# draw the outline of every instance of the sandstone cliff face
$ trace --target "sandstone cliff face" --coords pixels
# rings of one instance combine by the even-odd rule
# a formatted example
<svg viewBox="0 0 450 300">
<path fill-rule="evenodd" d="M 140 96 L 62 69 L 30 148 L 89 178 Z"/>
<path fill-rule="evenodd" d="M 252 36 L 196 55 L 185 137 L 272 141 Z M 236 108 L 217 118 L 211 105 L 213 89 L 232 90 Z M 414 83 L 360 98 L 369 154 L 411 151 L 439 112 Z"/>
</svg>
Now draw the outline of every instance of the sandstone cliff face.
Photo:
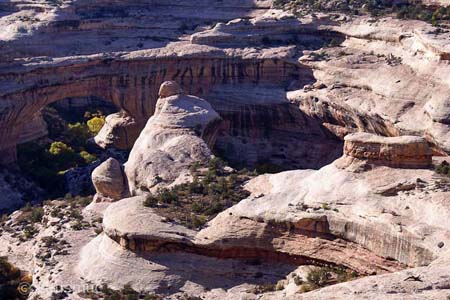
<svg viewBox="0 0 450 300">
<path fill-rule="evenodd" d="M 49 134 L 48 133 L 47 125 L 40 111 L 38 111 L 32 118 L 25 123 L 20 134 L 18 141 L 19 145 L 21 143 L 25 143 L 31 141 L 41 138 L 45 137 Z"/>
<path fill-rule="evenodd" d="M 167 50 L 161 53 L 157 51 L 144 52 L 136 57 L 94 58 L 90 61 L 61 62 L 59 67 L 49 65 L 50 68 L 31 69 L 23 74 L 17 74 L 21 80 L 11 74 L 0 75 L 3 82 L 1 96 L 4 107 L 0 128 L 2 141 L 1 145 L 2 159 L 5 163 L 15 161 L 15 144 L 26 120 L 42 107 L 52 102 L 69 97 L 97 96 L 111 101 L 122 110 L 122 116 L 132 118 L 135 127 L 142 128 L 147 118 L 153 114 L 159 86 L 165 79 L 176 79 L 190 94 L 203 95 L 214 85 L 225 82 L 232 83 L 242 83 L 246 82 L 286 84 L 298 76 L 298 67 L 294 64 L 280 61 L 279 59 L 245 58 L 246 54 L 242 53 L 243 57 L 227 57 L 226 53 L 209 49 L 190 47 L 183 47 L 172 50 L 182 52 L 189 49 L 184 58 L 174 57 L 175 53 Z M 117 143 L 121 146 L 128 143 Z M 139 131 L 133 128 L 132 132 Z M 128 146 L 133 144 L 129 141 Z"/>
<path fill-rule="evenodd" d="M 112 122 L 120 128 L 111 131 L 127 137 L 132 141 L 104 139 L 104 143 L 112 143 L 120 148 L 131 147 L 137 135 L 154 111 L 159 86 L 164 80 L 176 79 L 184 85 L 190 93 L 201 95 L 210 86 L 223 81 L 233 82 L 263 80 L 262 69 L 270 73 L 272 62 L 265 68 L 263 60 L 253 57 L 246 60 L 218 51 L 188 47 L 175 47 L 138 54 L 126 54 L 131 51 L 160 48 L 181 38 L 185 31 L 190 33 L 194 28 L 219 20 L 229 20 L 236 17 L 256 15 L 263 12 L 271 5 L 270 1 L 248 1 L 202 2 L 193 5 L 192 1 L 172 1 L 169 6 L 166 1 L 114 1 L 114 8 L 106 1 L 93 3 L 89 1 L 61 1 L 54 5 L 48 2 L 15 1 L 1 4 L 7 13 L 0 20 L 1 27 L 5 29 L 0 36 L 2 65 L 0 74 L 2 106 L 3 107 L 0 127 L 2 162 L 9 163 L 15 160 L 14 147 L 25 121 L 41 108 L 51 102 L 70 97 L 97 96 L 112 102 L 123 111 L 123 118 L 133 118 L 131 129 L 119 122 Z M 283 66 L 274 66 L 274 72 L 278 73 Z M 197 13 L 199 7 L 204 7 L 203 13 Z"/>
<path fill-rule="evenodd" d="M 448 95 L 448 80 L 443 74 L 448 74 L 448 66 L 446 58 L 449 52 L 447 32 L 437 33 L 429 25 L 416 21 L 401 21 L 393 19 L 385 19 L 372 23 L 366 18 L 362 17 L 349 22 L 342 26 L 332 26 L 334 30 L 341 32 L 347 36 L 341 47 L 333 47 L 320 53 L 316 52 L 307 52 L 300 60 L 303 64 L 310 65 L 313 69 L 317 83 L 305 89 L 289 93 L 289 99 L 298 104 L 304 112 L 336 127 L 341 127 L 351 131 L 365 131 L 388 136 L 418 134 L 424 136 L 439 149 L 448 152 L 448 126 L 446 122 Z"/>
<path fill-rule="evenodd" d="M 221 86 L 211 92 L 208 96 L 208 100 L 223 119 L 214 149 L 219 155 L 234 166 L 251 168 L 266 163 L 271 163 L 284 169 L 309 168 L 319 168 L 340 156 L 342 152 L 342 142 L 316 119 L 310 117 L 302 112 L 294 105 L 287 101 L 284 90 L 275 87 L 258 85 L 260 86 L 244 86 L 240 92 L 235 87 Z"/>
</svg>

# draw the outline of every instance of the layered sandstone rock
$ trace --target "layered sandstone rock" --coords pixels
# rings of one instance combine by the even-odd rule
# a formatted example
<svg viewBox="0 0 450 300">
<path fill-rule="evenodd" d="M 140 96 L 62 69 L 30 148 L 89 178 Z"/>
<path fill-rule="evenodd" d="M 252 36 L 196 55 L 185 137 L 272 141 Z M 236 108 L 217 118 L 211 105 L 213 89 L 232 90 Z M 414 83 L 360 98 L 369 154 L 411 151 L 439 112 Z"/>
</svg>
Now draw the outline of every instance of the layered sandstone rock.
<svg viewBox="0 0 450 300">
<path fill-rule="evenodd" d="M 350 149 L 366 150 L 361 152 L 348 151 L 343 157 L 357 153 L 375 153 L 387 163 L 394 161 L 400 168 L 376 164 L 371 169 L 361 172 L 340 168 L 340 160 L 319 170 L 300 170 L 260 176 L 249 182 L 246 187 L 253 193 L 249 198 L 221 213 L 199 232 L 194 232 L 157 215 L 153 209 L 143 207 L 145 196 L 124 199 L 114 204 L 104 213 L 104 236 L 99 237 L 86 247 L 79 266 L 83 276 L 95 282 L 103 280 L 116 282 L 116 278 L 105 273 L 95 274 L 90 270 L 92 265 L 110 270 L 110 262 L 127 258 L 127 266 L 119 266 L 121 273 L 134 268 L 141 279 L 147 273 L 147 278 L 136 283 L 139 287 L 147 285 L 159 290 L 166 279 L 160 278 L 161 270 L 143 266 L 143 262 L 165 261 L 185 254 L 186 261 L 196 261 L 197 257 L 220 259 L 260 259 L 291 264 L 340 265 L 357 271 L 361 274 L 376 274 L 391 273 L 323 289 L 303 296 L 324 299 L 334 293 L 343 298 L 347 287 L 360 290 L 359 284 L 365 285 L 372 280 L 384 285 L 386 280 L 390 282 L 389 288 L 369 288 L 361 293 L 380 299 L 398 287 L 403 289 L 403 299 L 414 299 L 415 284 L 403 280 L 411 274 L 423 274 L 428 283 L 419 283 L 420 287 L 432 285 L 434 289 L 433 295 L 445 295 L 445 278 L 440 275 L 449 262 L 447 245 L 450 241 L 447 230 L 450 213 L 448 198 L 450 183 L 436 176 L 434 171 L 416 168 L 407 154 L 409 146 L 428 150 L 423 139 L 414 137 L 386 138 L 363 134 L 348 136 L 348 141 L 354 143 Z M 262 296 L 265 299 L 296 298 L 290 289 Z M 380 155 L 382 147 L 397 150 L 404 155 Z M 89 248 L 102 246 L 101 253 L 91 254 Z M 178 277 L 173 279 L 179 285 L 188 284 Z M 166 272 L 177 269 L 179 264 L 173 264 Z M 200 278 L 206 275 L 200 270 L 197 274 Z M 234 297 L 233 292 L 220 297 Z M 214 297 L 206 292 L 202 292 L 205 297 Z M 414 268 L 408 271 L 400 271 L 406 267 Z M 134 258 L 135 253 L 140 253 L 140 259 Z M 123 247 L 118 253 L 117 246 Z"/>
<path fill-rule="evenodd" d="M 297 46 L 314 49 L 322 48 L 323 43 L 328 43 L 333 39 L 335 42 L 342 41 L 343 37 L 337 32 L 330 32 L 326 35 L 321 32 L 320 26 L 324 26 L 328 22 L 318 23 L 312 18 L 304 18 L 300 20 L 296 18 L 292 14 L 273 10 L 265 14 L 252 19 L 239 19 L 233 20 L 227 23 L 218 23 L 211 29 L 196 33 L 191 36 L 191 43 L 226 47 L 235 46 L 245 47 L 259 45 L 263 45 L 267 47 L 283 44 L 296 44 Z"/>
<path fill-rule="evenodd" d="M 214 111 L 209 103 L 202 99 L 184 94 L 176 82 L 166 82 L 161 85 L 160 93 L 162 97 L 158 99 L 155 113 L 149 120 L 136 142 L 125 165 L 125 171 L 131 194 L 134 195 L 149 191 L 158 184 L 163 183 L 170 184 L 181 176 L 188 175 L 189 166 L 195 162 L 205 163 L 213 156 L 209 146 L 214 145 L 216 133 L 221 119 L 219 115 Z"/>
<path fill-rule="evenodd" d="M 345 157 L 341 160 L 345 160 L 350 164 L 354 163 L 356 164 L 361 163 L 371 165 L 381 165 L 399 168 L 430 168 L 432 164 L 432 152 L 427 142 L 424 138 L 412 136 L 386 137 L 379 136 L 367 133 L 355 133 L 345 136 L 344 153 Z"/>
<path fill-rule="evenodd" d="M 140 131 L 148 121 L 132 152 L 125 171 L 132 194 L 144 194 L 158 186 L 182 181 L 187 168 L 194 161 L 208 161 L 212 144 L 238 161 L 239 155 L 254 166 L 261 160 L 289 164 L 295 168 L 318 168 L 337 157 L 342 150 L 340 141 L 332 138 L 331 133 L 340 138 L 349 133 L 361 131 L 387 136 L 412 135 L 424 136 L 438 152 L 450 152 L 448 115 L 449 33 L 421 22 L 357 16 L 352 18 L 318 14 L 298 20 L 276 11 L 263 15 L 272 2 L 251 0 L 209 1 L 62 1 L 58 2 L 18 0 L 0 4 L 0 40 L 0 162 L 15 162 L 15 147 L 22 128 L 41 107 L 64 98 L 96 96 L 111 101 L 122 113 L 110 117 L 96 141 L 104 147 L 130 148 Z M 256 296 L 248 287 L 284 279 L 301 264 L 344 266 L 364 274 L 389 273 L 321 289 L 301 296 L 306 299 L 443 299 L 449 295 L 449 182 L 429 169 L 430 151 L 423 139 L 403 137 L 389 138 L 358 134 L 347 137 L 343 159 L 317 170 L 300 170 L 260 176 L 247 184 L 252 196 L 220 214 L 199 232 L 194 232 L 157 215 L 155 211 L 142 205 L 145 196 L 127 198 L 112 204 L 104 216 L 105 232 L 88 243 L 94 232 L 72 230 L 63 224 L 43 230 L 50 235 L 61 232 L 75 246 L 57 262 L 35 264 L 37 293 L 51 299 L 55 286 L 107 283 L 118 289 L 131 282 L 135 288 L 163 293 L 168 299 L 184 297 L 183 292 L 208 299 L 299 299 L 298 290 L 282 290 Z M 118 165 L 110 160 L 94 177 L 99 192 L 117 199 L 125 184 Z M 14 250 L 24 244 L 0 236 L 2 253 L 21 261 L 24 252 Z M 0 175 L 0 189 L 18 203 L 24 196 L 12 192 L 6 176 Z M 176 79 L 187 93 L 205 97 L 211 104 L 181 92 L 181 88 L 170 82 L 161 89 L 161 100 L 157 101 L 160 82 Z M 34 251 L 42 246 L 31 240 L 26 256 L 38 260 Z M 372 166 L 368 168 L 341 167 L 347 160 Z M 217 112 L 224 120 L 217 134 Z"/>
<path fill-rule="evenodd" d="M 2 162 L 9 163 L 16 161 L 15 145 L 24 123 L 43 106 L 62 99 L 93 96 L 112 102 L 123 113 L 124 121 L 113 116 L 98 141 L 103 146 L 111 145 L 130 149 L 138 134 L 154 111 L 160 82 L 174 78 L 185 87 L 187 92 L 197 95 L 205 95 L 212 86 L 222 83 L 263 82 L 272 82 L 284 87 L 296 76 L 298 67 L 290 61 L 278 63 L 282 56 L 288 57 L 292 55 L 292 51 L 280 50 L 275 55 L 257 54 L 251 49 L 239 51 L 220 50 L 212 47 L 190 45 L 183 36 L 197 27 L 220 21 L 227 21 L 237 17 L 249 17 L 264 13 L 271 6 L 271 1 L 233 1 L 219 2 L 206 0 L 194 4 L 190 1 L 176 1 L 169 4 L 164 1 L 114 1 L 114 8 L 108 1 L 95 3 L 84 1 L 63 1 L 57 5 L 46 2 L 17 1 L 8 4 L 6 10 L 12 12 L 1 17 L 0 22 L 5 29 L 0 37 L 3 63 L 0 67 L 2 114 L 0 127 Z M 110 132 L 120 138 L 116 140 L 109 136 Z"/>
<path fill-rule="evenodd" d="M 300 61 L 304 64 L 311 66 L 317 81 L 316 85 L 306 89 L 288 93 L 288 98 L 293 102 L 298 103 L 302 111 L 311 116 L 319 118 L 324 122 L 350 130 L 364 131 L 386 136 L 409 135 L 420 135 L 445 152 L 449 152 L 447 115 L 448 81 L 445 75 L 450 71 L 446 59 L 449 52 L 448 39 L 450 33 L 433 29 L 431 25 L 417 21 L 404 21 L 388 18 L 373 22 L 367 17 L 353 19 L 338 26 L 332 26 L 333 29 L 346 35 L 346 39 L 340 46 L 311 52 L 306 51 Z"/>
</svg>

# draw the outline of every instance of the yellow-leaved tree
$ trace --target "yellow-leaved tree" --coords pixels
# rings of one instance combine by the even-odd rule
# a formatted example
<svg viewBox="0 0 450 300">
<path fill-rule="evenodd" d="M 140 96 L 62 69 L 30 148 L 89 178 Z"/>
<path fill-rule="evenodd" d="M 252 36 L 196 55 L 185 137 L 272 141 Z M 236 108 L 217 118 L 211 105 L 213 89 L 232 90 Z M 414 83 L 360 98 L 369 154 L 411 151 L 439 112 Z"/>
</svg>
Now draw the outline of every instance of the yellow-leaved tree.
<svg viewBox="0 0 450 300">
<path fill-rule="evenodd" d="M 87 121 L 87 125 L 92 135 L 97 135 L 100 131 L 105 123 L 105 117 L 103 116 L 96 116 Z"/>
</svg>

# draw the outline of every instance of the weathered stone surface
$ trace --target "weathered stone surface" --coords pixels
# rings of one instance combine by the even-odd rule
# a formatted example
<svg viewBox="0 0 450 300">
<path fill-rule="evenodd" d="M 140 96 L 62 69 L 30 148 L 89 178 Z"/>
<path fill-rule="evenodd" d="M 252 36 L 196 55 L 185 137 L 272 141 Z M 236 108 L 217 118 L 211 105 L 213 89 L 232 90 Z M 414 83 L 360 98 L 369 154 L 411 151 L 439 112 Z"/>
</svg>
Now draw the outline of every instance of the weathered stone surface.
<svg viewBox="0 0 450 300">
<path fill-rule="evenodd" d="M 159 90 L 159 94 L 158 92 L 160 98 L 164 98 L 172 96 L 179 95 L 184 93 L 182 88 L 176 82 L 172 81 L 167 81 L 163 83 L 162 83 Z"/>
<path fill-rule="evenodd" d="M 150 118 L 135 144 L 125 165 L 125 170 L 131 194 L 134 195 L 149 191 L 159 184 L 169 184 L 188 172 L 189 166 L 195 162 L 205 163 L 213 156 L 209 147 L 214 144 L 216 132 L 221 119 L 208 102 L 197 97 L 180 94 L 181 88 L 174 82 L 162 84 L 161 95 L 172 95 L 164 98 L 159 98 L 156 107 L 155 114 Z M 172 96 L 174 90 L 176 94 Z"/>
<path fill-rule="evenodd" d="M 425 111 L 434 122 L 437 122 L 445 124 L 450 124 L 450 98 L 445 99 L 441 99 L 437 98 L 439 99 L 433 99 L 427 102 L 425 106 Z"/>
<path fill-rule="evenodd" d="M 427 142 L 424 138 L 414 136 L 384 137 L 366 133 L 356 133 L 345 136 L 344 153 L 345 157 L 341 160 L 346 160 L 348 164 L 356 163 L 354 164 L 362 163 L 370 165 L 381 165 L 400 168 L 430 168 L 432 164 L 432 152 Z"/>
<path fill-rule="evenodd" d="M 160 246 L 169 243 L 178 243 L 184 245 L 189 245 L 195 236 L 195 232 L 186 228 L 183 226 L 170 223 L 162 217 L 158 215 L 150 208 L 144 207 L 143 202 L 145 201 L 146 195 L 127 198 L 120 201 L 109 206 L 104 215 L 103 224 L 104 231 L 107 235 L 120 243 L 122 247 L 133 250 L 146 250 L 149 252 L 157 250 L 156 246 Z M 147 240 L 155 243 L 155 248 L 145 249 L 140 249 L 136 247 L 140 246 L 134 241 L 139 240 Z"/>
<path fill-rule="evenodd" d="M 306 89 L 288 93 L 288 98 L 299 105 L 304 112 L 311 116 L 319 118 L 325 122 L 355 130 L 389 136 L 406 135 L 421 135 L 442 150 L 449 152 L 450 148 L 448 136 L 449 128 L 446 122 L 446 102 L 448 98 L 448 81 L 446 75 L 449 71 L 447 57 L 450 52 L 448 43 L 449 33 L 445 32 L 437 34 L 431 25 L 416 21 L 404 21 L 388 18 L 373 22 L 367 17 L 353 19 L 338 26 L 333 26 L 333 29 L 346 35 L 346 40 L 339 46 L 312 52 L 305 51 L 304 56 L 300 58 L 301 62 L 312 67 L 314 76 L 325 88 Z"/>
<path fill-rule="evenodd" d="M 143 126 L 142 122 L 137 121 L 123 112 L 113 114 L 109 115 L 105 118 L 105 124 L 97 135 L 94 139 L 95 143 L 102 148 L 112 147 L 123 150 L 131 149 L 139 134 Z"/>
<path fill-rule="evenodd" d="M 26 123 L 25 124 L 20 135 L 18 143 L 24 143 L 32 141 L 41 138 L 45 137 L 49 134 L 48 133 L 47 125 L 43 117 L 41 112 L 39 110 L 33 117 L 33 118 Z"/>
<path fill-rule="evenodd" d="M 338 18 L 321 14 L 295 19 L 274 11 L 264 14 L 273 1 L 228 0 L 172 1 L 59 1 L 56 6 L 44 1 L 16 0 L 0 4 L 0 162 L 10 163 L 16 160 L 15 148 L 23 127 L 41 107 L 67 97 L 95 96 L 111 101 L 122 112 L 109 118 L 97 141 L 100 145 L 129 149 L 149 118 L 146 129 L 136 143 L 126 167 L 132 194 L 140 194 L 178 180 L 192 161 L 207 161 L 211 156 L 211 146 L 216 140 L 220 151 L 235 147 L 233 158 L 240 155 L 253 166 L 262 160 L 291 165 L 295 168 L 319 168 L 342 151 L 339 140 L 332 140 L 331 133 L 342 139 L 346 134 L 362 131 L 385 136 L 423 135 L 438 153 L 450 152 L 448 112 L 449 33 L 421 22 L 359 16 Z M 35 269 L 37 293 L 49 300 L 55 286 L 109 283 L 115 289 L 132 282 L 135 287 L 163 293 L 169 298 L 183 298 L 182 292 L 208 299 L 415 299 L 445 299 L 449 293 L 449 182 L 428 169 L 430 154 L 424 140 L 415 138 L 384 138 L 358 134 L 347 138 L 344 158 L 319 170 L 301 170 L 257 177 L 248 184 L 252 196 L 221 214 L 197 234 L 156 215 L 152 209 L 142 207 L 143 197 L 128 198 L 113 204 L 105 215 L 105 233 L 88 242 L 94 234 L 92 229 L 74 230 L 68 225 L 49 218 L 49 228 L 36 224 L 40 235 L 22 244 L 8 232 L 0 234 L 0 252 Z M 364 274 L 394 272 L 333 286 L 299 296 L 297 286 L 260 295 L 247 290 L 256 284 L 275 283 L 305 263 L 345 265 Z M 67 256 L 59 256 L 48 264 L 39 260 L 42 232 L 48 235 L 60 235 L 73 245 Z M 157 105 L 158 89 L 164 80 L 176 80 L 187 93 L 205 97 L 211 105 L 198 98 L 182 94 L 180 88 L 170 84 Z M 99 181 L 99 188 L 110 194 L 117 174 Z M 12 193 L 6 178 L 0 176 L 0 187 L 19 202 L 24 196 Z M 371 168 L 342 168 L 347 158 L 357 165 L 369 163 Z M 221 132 L 216 133 L 217 113 L 223 117 Z M 69 298 L 79 299 L 78 293 L 72 293 Z"/>
<path fill-rule="evenodd" d="M 310 252 L 303 247 L 314 244 L 306 241 L 291 243 L 296 235 L 315 236 L 318 243 L 318 235 L 326 233 L 351 241 L 383 257 L 392 258 L 412 267 L 427 265 L 427 267 L 411 269 L 387 275 L 373 277 L 331 287 L 301 297 L 307 299 L 342 299 L 348 296 L 348 290 L 357 291 L 357 296 L 350 294 L 350 299 L 374 298 L 381 299 L 391 293 L 402 293 L 392 299 L 434 299 L 447 295 L 448 289 L 445 284 L 448 280 L 444 270 L 449 263 L 448 250 L 443 250 L 438 247 L 438 241 L 447 241 L 449 237 L 447 227 L 447 216 L 450 212 L 448 201 L 448 181 L 444 188 L 435 177 L 433 171 L 414 169 L 397 169 L 378 167 L 370 171 L 358 173 L 340 169 L 333 164 L 316 171 L 294 171 L 258 177 L 249 183 L 248 188 L 253 191 L 253 196 L 224 212 L 210 222 L 208 227 L 199 233 L 195 239 L 206 238 L 202 243 L 224 247 L 242 247 L 248 243 L 255 247 L 274 247 L 280 251 L 309 253 L 313 255 L 322 255 L 333 252 L 323 241 Z M 289 239 L 277 238 L 263 233 L 262 227 L 290 223 Z M 383 195 L 383 191 L 392 190 L 392 185 L 405 186 L 405 181 L 414 184 L 414 189 L 400 190 L 395 194 L 389 193 Z M 416 291 L 418 287 L 433 286 L 433 291 L 417 298 Z M 345 261 L 345 251 L 327 258 Z M 416 283 L 407 279 L 411 275 L 420 275 L 422 280 Z M 271 296 L 267 295 L 266 299 L 280 299 L 284 292 Z M 353 263 L 365 257 L 359 254 L 352 258 Z M 374 258 L 367 257 L 371 264 L 375 262 Z"/>
<path fill-rule="evenodd" d="M 128 194 L 126 179 L 123 172 L 121 164 L 117 160 L 113 158 L 109 158 L 104 162 L 97 167 L 92 173 L 92 181 L 97 193 L 94 200 L 99 202 L 106 201 L 113 201 L 118 200 L 122 198 Z"/>
<path fill-rule="evenodd" d="M 291 14 L 284 12 L 271 10 L 262 15 L 252 19 L 236 19 L 226 23 L 218 23 L 212 29 L 194 33 L 191 37 L 191 43 L 225 47 L 236 46 L 246 47 L 250 46 L 263 45 L 268 46 L 286 43 L 296 44 L 306 48 L 321 48 L 324 41 L 328 42 L 334 38 L 336 42 L 344 38 L 337 32 L 329 32 L 327 38 L 321 33 L 317 21 L 309 17 L 303 18 L 301 21 Z M 319 25 L 325 25 L 325 23 Z"/>
<path fill-rule="evenodd" d="M 175 258 L 184 253 L 190 262 L 192 254 L 217 258 L 248 258 L 264 257 L 265 261 L 284 261 L 293 264 L 318 264 L 329 263 L 346 266 L 363 274 L 382 274 L 388 272 L 394 273 L 337 285 L 303 296 L 324 299 L 335 293 L 331 299 L 341 299 L 348 288 L 359 290 L 363 294 L 379 299 L 398 289 L 402 289 L 402 298 L 414 299 L 414 292 L 417 285 L 404 279 L 413 274 L 422 274 L 428 283 L 420 282 L 420 286 L 434 286 L 433 296 L 445 294 L 445 279 L 441 275 L 448 263 L 448 250 L 445 245 L 449 244 L 448 226 L 450 207 L 447 200 L 450 186 L 450 182 L 443 183 L 432 170 L 408 168 L 395 168 L 375 165 L 371 170 L 358 173 L 338 167 L 339 161 L 317 171 L 309 170 L 284 172 L 279 174 L 258 176 L 246 185 L 253 195 L 220 214 L 197 234 L 156 215 L 152 209 L 143 207 L 144 196 L 126 199 L 112 205 L 106 212 L 104 218 L 105 236 L 94 241 L 84 250 L 80 267 L 84 275 L 95 282 L 104 279 L 116 283 L 118 279 L 105 273 L 95 275 L 88 266 L 94 261 L 98 268 L 110 268 L 111 259 L 122 260 L 126 255 L 128 266 L 142 265 L 141 259 L 133 258 L 134 252 L 145 253 L 145 261 L 152 261 L 157 257 Z M 296 299 L 295 286 L 264 295 L 262 299 Z M 138 274 L 152 274 L 144 281 L 139 281 L 136 285 L 150 284 L 159 286 L 162 281 L 157 270 L 145 270 L 139 266 Z M 422 142 L 421 138 L 395 138 L 388 143 L 382 138 L 370 136 L 369 141 L 376 142 L 383 141 L 387 145 L 403 145 L 405 141 Z M 94 255 L 87 251 L 102 241 L 110 244 L 104 251 Z M 389 284 L 386 290 L 376 287 L 360 287 L 375 281 L 380 285 Z M 120 244 L 124 249 L 119 256 L 112 249 Z M 215 299 L 213 295 L 205 293 L 206 299 Z M 233 300 L 233 292 L 229 291 L 226 296 Z M 399 271 L 407 267 L 414 269 Z"/>
</svg>

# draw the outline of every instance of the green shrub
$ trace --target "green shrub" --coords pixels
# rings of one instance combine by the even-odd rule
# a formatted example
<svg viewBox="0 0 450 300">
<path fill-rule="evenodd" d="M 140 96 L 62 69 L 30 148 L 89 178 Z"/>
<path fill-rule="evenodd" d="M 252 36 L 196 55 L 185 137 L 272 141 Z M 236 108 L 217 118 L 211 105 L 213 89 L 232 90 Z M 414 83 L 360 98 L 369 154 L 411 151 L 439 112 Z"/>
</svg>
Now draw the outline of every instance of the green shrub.
<svg viewBox="0 0 450 300">
<path fill-rule="evenodd" d="M 192 228 L 199 228 L 206 224 L 207 220 L 205 217 L 201 216 L 192 215 L 191 218 L 191 222 Z"/>
<path fill-rule="evenodd" d="M 97 160 L 97 157 L 93 154 L 88 153 L 90 152 L 85 151 L 81 151 L 79 154 L 80 156 L 86 164 L 90 164 Z"/>
<path fill-rule="evenodd" d="M 26 240 L 33 238 L 38 232 L 38 230 L 32 225 L 26 225 L 22 231 L 23 233 L 23 238 Z"/>
<path fill-rule="evenodd" d="M 49 248 L 57 244 L 59 240 L 52 236 L 46 236 L 48 237 L 44 237 L 41 239 L 45 247 Z"/>
<path fill-rule="evenodd" d="M 67 142 L 75 146 L 76 147 L 83 147 L 88 139 L 92 137 L 92 136 L 87 125 L 83 123 L 77 122 L 78 123 L 70 124 L 68 125 L 68 129 L 66 133 L 64 134 L 67 138 Z"/>
<path fill-rule="evenodd" d="M 225 162 L 221 159 L 217 157 L 215 157 L 211 159 L 208 164 L 209 168 L 209 170 L 214 171 L 221 171 L 225 166 Z"/>
<path fill-rule="evenodd" d="M 104 125 L 105 123 L 105 117 L 103 116 L 96 116 L 91 119 L 87 121 L 87 126 L 89 130 L 90 134 L 94 136 L 98 134 Z"/>
<path fill-rule="evenodd" d="M 62 142 L 58 141 L 54 142 L 50 145 L 49 152 L 57 166 L 59 170 L 65 170 L 74 166 L 78 160 L 78 157 L 75 152 L 73 148 Z"/>
<path fill-rule="evenodd" d="M 160 202 L 168 204 L 176 204 L 178 201 L 178 195 L 175 189 L 162 188 L 158 190 L 158 192 L 157 197 Z"/>
<path fill-rule="evenodd" d="M 44 215 L 44 209 L 41 207 L 36 207 L 32 209 L 31 214 L 31 221 L 34 223 L 39 223 L 41 222 Z"/>
<path fill-rule="evenodd" d="M 315 289 L 326 286 L 328 281 L 332 276 L 332 274 L 328 268 L 318 268 L 320 269 L 315 269 L 310 272 L 307 276 L 307 283 L 314 289 Z"/>
<path fill-rule="evenodd" d="M 268 162 L 261 162 L 256 165 L 256 172 L 259 174 L 267 174 L 265 173 L 273 174 L 278 173 L 283 171 L 283 168 L 278 165 Z"/>
<path fill-rule="evenodd" d="M 442 163 L 437 166 L 436 167 L 436 172 L 443 175 L 450 176 L 450 165 L 447 161 L 443 161 Z"/>
<path fill-rule="evenodd" d="M 146 198 L 143 203 L 145 207 L 156 207 L 158 204 L 158 198 L 150 194 L 151 195 L 147 195 Z"/>
</svg>

